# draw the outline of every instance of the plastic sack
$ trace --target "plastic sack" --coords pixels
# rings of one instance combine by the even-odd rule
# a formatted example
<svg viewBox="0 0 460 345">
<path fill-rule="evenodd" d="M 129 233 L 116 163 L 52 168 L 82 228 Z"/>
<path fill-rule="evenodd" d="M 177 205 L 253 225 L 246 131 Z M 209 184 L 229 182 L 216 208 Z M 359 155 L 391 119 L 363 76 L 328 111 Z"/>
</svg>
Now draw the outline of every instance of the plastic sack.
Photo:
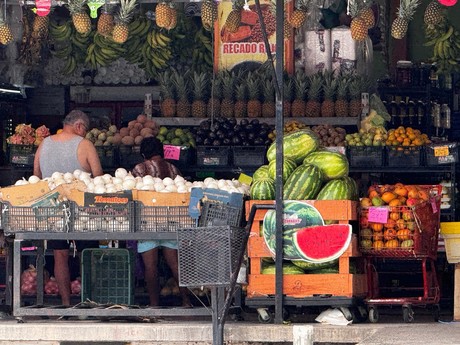
<svg viewBox="0 0 460 345">
<path fill-rule="evenodd" d="M 326 324 L 333 325 L 344 325 L 342 326 L 348 325 L 352 323 L 352 320 L 347 320 L 342 312 L 338 309 L 334 308 L 335 309 L 329 308 L 318 315 L 315 319 L 315 321 Z"/>
</svg>

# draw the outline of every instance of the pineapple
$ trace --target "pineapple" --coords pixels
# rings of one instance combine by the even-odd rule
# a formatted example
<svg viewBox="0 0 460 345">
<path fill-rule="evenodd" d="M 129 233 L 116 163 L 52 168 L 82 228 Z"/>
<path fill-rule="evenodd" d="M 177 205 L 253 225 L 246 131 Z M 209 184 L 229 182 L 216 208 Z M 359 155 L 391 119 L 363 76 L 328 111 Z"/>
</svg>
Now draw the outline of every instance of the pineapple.
<svg viewBox="0 0 460 345">
<path fill-rule="evenodd" d="M 321 113 L 321 108 L 320 99 L 323 79 L 322 81 L 322 75 L 317 73 L 310 77 L 310 86 L 308 92 L 308 100 L 306 104 L 305 111 L 305 115 L 308 117 L 319 117 Z"/>
<path fill-rule="evenodd" d="M 393 22 L 391 26 L 391 36 L 396 39 L 402 39 L 406 35 L 408 27 L 409 22 L 412 18 L 414 14 L 416 9 L 420 5 L 420 0 L 401 0 L 400 6 L 397 12 L 397 16 Z"/>
<path fill-rule="evenodd" d="M 292 105 L 291 107 L 293 88 L 293 83 L 292 79 L 288 78 L 285 78 L 283 85 L 283 117 L 290 117 L 291 115 L 291 111 Z M 304 106 L 301 108 L 304 109 Z"/>
<path fill-rule="evenodd" d="M 350 114 L 349 113 L 348 92 L 348 79 L 347 77 L 344 77 L 340 78 L 337 84 L 337 98 L 335 104 L 335 113 L 336 117 L 346 117 Z"/>
<path fill-rule="evenodd" d="M 300 28 L 305 22 L 308 16 L 310 8 L 311 2 L 311 0 L 297 0 L 296 7 L 292 13 L 289 19 L 289 24 L 294 28 Z"/>
<path fill-rule="evenodd" d="M 441 23 L 444 19 L 445 17 L 444 9 L 443 8 L 438 1 L 434 0 L 429 3 L 425 10 L 424 15 L 424 20 L 425 24 L 430 25 L 437 25 Z"/>
<path fill-rule="evenodd" d="M 213 79 L 213 84 L 211 90 L 211 96 L 209 100 L 208 99 L 207 110 L 207 115 L 208 117 L 212 117 L 215 115 L 219 115 L 220 113 L 221 105 L 222 89 L 221 78 L 217 77 Z"/>
<path fill-rule="evenodd" d="M 205 0 L 202 2 L 201 11 L 201 18 L 204 29 L 211 32 L 218 17 L 218 14 L 217 5 L 214 0 Z"/>
<path fill-rule="evenodd" d="M 305 108 L 306 104 L 305 101 L 305 97 L 307 93 L 308 87 L 308 83 L 307 79 L 303 73 L 298 71 L 293 79 L 293 83 L 295 95 L 295 99 L 292 103 L 291 108 L 291 113 L 293 117 L 301 117 L 305 116 Z"/>
<path fill-rule="evenodd" d="M 176 113 L 176 102 L 174 96 L 174 85 L 172 81 L 172 73 L 168 71 L 163 72 L 158 75 L 158 80 L 160 87 L 160 92 L 161 100 L 160 107 L 161 113 L 163 117 L 174 117 Z"/>
<path fill-rule="evenodd" d="M 48 36 L 48 32 L 49 16 L 41 16 L 35 15 L 34 18 L 32 26 L 32 35 L 34 38 L 38 38 L 42 39 L 47 37 Z"/>
<path fill-rule="evenodd" d="M 242 118 L 247 116 L 247 88 L 244 80 L 240 81 L 237 86 L 236 84 L 236 91 L 235 89 L 236 96 L 236 100 L 234 108 L 234 114 L 236 118 Z"/>
<path fill-rule="evenodd" d="M 234 0 L 232 6 L 233 4 L 232 9 L 228 15 L 227 17 L 224 25 L 227 31 L 233 33 L 237 31 L 240 25 L 241 21 L 241 12 L 243 9 L 244 1 L 240 0 Z"/>
<path fill-rule="evenodd" d="M 191 79 L 191 85 L 193 89 L 193 99 L 191 111 L 193 117 L 202 118 L 206 117 L 207 109 L 206 103 L 204 100 L 206 96 L 206 83 L 208 79 L 207 73 L 202 73 L 194 72 L 194 73 Z"/>
<path fill-rule="evenodd" d="M 349 90 L 351 101 L 350 99 L 349 108 L 349 115 L 352 117 L 357 117 L 361 115 L 362 109 L 361 97 L 362 89 L 362 82 L 360 77 L 356 75 L 349 83 Z"/>
<path fill-rule="evenodd" d="M 263 95 L 264 101 L 262 104 L 262 117 L 275 117 L 276 114 L 275 95 L 274 81 L 271 80 L 271 78 L 267 78 L 263 83 L 262 88 L 263 86 Z"/>
<path fill-rule="evenodd" d="M 74 26 L 77 32 L 84 35 L 90 33 L 91 29 L 91 20 L 88 14 L 83 7 L 87 4 L 87 0 L 69 0 L 67 4 L 72 20 Z"/>
<path fill-rule="evenodd" d="M 365 20 L 366 17 L 363 18 L 360 14 L 362 3 L 357 1 L 349 2 L 349 9 L 352 20 L 350 24 L 350 31 L 352 39 L 358 41 L 363 41 L 367 38 L 368 34 L 368 25 Z"/>
<path fill-rule="evenodd" d="M 181 75 L 179 72 L 175 71 L 173 79 L 176 90 L 177 99 L 176 104 L 176 113 L 177 117 L 190 117 L 191 107 L 189 100 L 189 71 Z"/>
<path fill-rule="evenodd" d="M 163 1 L 159 3 L 158 4 L 155 9 L 155 20 L 158 27 L 162 28 L 166 28 L 170 25 L 172 20 L 171 16 L 172 12 L 171 13 L 169 4 L 164 1 Z"/>
<path fill-rule="evenodd" d="M 168 10 L 169 11 L 170 23 L 165 27 L 167 30 L 171 30 L 175 28 L 177 25 L 177 12 L 172 3 L 171 3 Z"/>
<path fill-rule="evenodd" d="M 106 5 L 104 9 L 101 13 L 98 18 L 97 25 L 97 32 L 102 35 L 102 36 L 107 37 L 111 36 L 113 30 L 114 24 L 114 19 L 113 14 L 112 14 L 107 6 Z"/>
<path fill-rule="evenodd" d="M 262 106 L 260 100 L 260 83 L 259 78 L 256 74 L 252 73 L 248 73 L 246 79 L 246 84 L 248 89 L 249 99 L 247 105 L 247 109 L 248 117 L 252 118 L 261 117 L 262 113 Z"/>
<path fill-rule="evenodd" d="M 120 7 L 118 13 L 115 17 L 114 21 L 115 23 L 113 27 L 112 36 L 113 41 L 121 44 L 127 41 L 129 35 L 129 31 L 128 24 L 133 16 L 133 12 L 137 4 L 137 0 L 120 0 Z"/>
<path fill-rule="evenodd" d="M 3 21 L 0 20 L 0 44 L 7 45 L 13 42 L 14 40 L 11 30 L 8 24 L 7 24 Z"/>
<path fill-rule="evenodd" d="M 368 29 L 370 29 L 374 27 L 375 25 L 375 17 L 372 8 L 368 7 L 364 7 L 359 11 L 358 16 L 360 18 L 364 21 Z"/>
<path fill-rule="evenodd" d="M 321 105 L 321 117 L 333 117 L 335 114 L 335 105 L 334 98 L 336 91 L 336 81 L 333 77 L 333 73 L 329 71 L 325 71 L 323 74 L 323 87 L 324 99 Z"/>
<path fill-rule="evenodd" d="M 226 118 L 234 117 L 234 93 L 235 77 L 234 73 L 227 72 L 223 72 L 222 79 L 222 87 L 223 99 L 221 103 L 221 115 Z"/>
</svg>

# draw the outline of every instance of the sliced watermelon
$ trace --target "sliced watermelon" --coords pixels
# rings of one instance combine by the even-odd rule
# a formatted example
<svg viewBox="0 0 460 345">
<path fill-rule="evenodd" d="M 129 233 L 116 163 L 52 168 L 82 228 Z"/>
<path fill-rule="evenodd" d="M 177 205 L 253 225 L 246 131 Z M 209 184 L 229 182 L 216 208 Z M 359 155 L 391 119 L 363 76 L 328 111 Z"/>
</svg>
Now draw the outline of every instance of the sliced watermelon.
<svg viewBox="0 0 460 345">
<path fill-rule="evenodd" d="M 321 263 L 330 261 L 339 258 L 347 249 L 351 241 L 352 235 L 352 226 L 348 224 L 332 224 L 334 225 L 313 226 L 307 227 L 299 230 L 293 234 L 293 243 L 300 256 L 305 260 L 315 263 Z"/>
</svg>

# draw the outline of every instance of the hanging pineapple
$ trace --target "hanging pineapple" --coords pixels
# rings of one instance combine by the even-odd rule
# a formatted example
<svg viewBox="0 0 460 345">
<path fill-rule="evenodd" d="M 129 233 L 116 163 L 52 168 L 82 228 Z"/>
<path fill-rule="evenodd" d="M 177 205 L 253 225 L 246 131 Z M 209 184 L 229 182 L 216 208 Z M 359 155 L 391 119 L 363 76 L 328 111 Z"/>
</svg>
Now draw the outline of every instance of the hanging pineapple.
<svg viewBox="0 0 460 345">
<path fill-rule="evenodd" d="M 430 2 L 426 8 L 424 14 L 424 20 L 425 24 L 430 25 L 437 25 L 441 23 L 445 18 L 445 10 L 437 0 L 433 0 L 435 1 Z"/>
<path fill-rule="evenodd" d="M 358 15 L 365 23 L 368 29 L 370 29 L 374 27 L 375 25 L 375 18 L 374 13 L 371 7 L 363 7 L 363 8 L 359 10 Z"/>
<path fill-rule="evenodd" d="M 312 0 L 297 0 L 296 5 L 296 7 L 292 13 L 289 19 L 289 24 L 294 28 L 300 28 L 305 22 L 309 14 L 311 4 Z"/>
<path fill-rule="evenodd" d="M 77 32 L 84 35 L 89 33 L 91 30 L 91 20 L 88 14 L 85 10 L 84 6 L 85 6 L 88 0 L 69 0 L 67 4 L 72 20 L 74 26 Z"/>
<path fill-rule="evenodd" d="M 365 19 L 366 17 L 362 17 L 363 11 L 363 3 L 357 0 L 353 1 L 349 1 L 349 11 L 352 18 L 350 25 L 350 31 L 352 39 L 356 41 L 363 41 L 367 38 L 369 26 Z M 361 15 L 360 14 L 361 11 Z"/>
<path fill-rule="evenodd" d="M 0 7 L 0 44 L 7 45 L 13 42 L 14 38 L 11 31 L 10 27 L 6 22 L 6 14 L 3 9 L 4 8 Z"/>
<path fill-rule="evenodd" d="M 401 0 L 399 8 L 397 12 L 397 16 L 393 22 L 391 26 L 391 36 L 396 39 L 400 39 L 404 38 L 407 32 L 409 22 L 412 18 L 417 8 L 420 4 L 420 0 Z"/>
<path fill-rule="evenodd" d="M 233 33 L 237 31 L 240 25 L 241 21 L 241 12 L 243 9 L 244 4 L 244 0 L 233 0 L 232 3 L 232 9 L 228 15 L 227 17 L 224 25 L 227 31 Z"/>
<path fill-rule="evenodd" d="M 171 2 L 168 9 L 169 12 L 170 22 L 165 28 L 168 30 L 170 30 L 174 29 L 177 25 L 177 11 L 172 2 Z"/>
<path fill-rule="evenodd" d="M 218 16 L 217 3 L 213 0 L 205 0 L 202 2 L 201 13 L 201 18 L 203 26 L 207 31 L 211 31 L 213 28 Z"/>
<path fill-rule="evenodd" d="M 40 39 L 44 39 L 48 36 L 48 32 L 49 16 L 39 16 L 35 13 L 32 28 L 32 37 Z"/>
<path fill-rule="evenodd" d="M 120 0 L 120 7 L 117 15 L 116 15 L 114 20 L 115 22 L 112 33 L 112 39 L 116 42 L 120 44 L 126 42 L 129 36 L 129 31 L 128 24 L 132 18 L 133 12 L 137 4 L 137 0 Z"/>
<path fill-rule="evenodd" d="M 155 18 L 157 26 L 161 28 L 172 29 L 177 25 L 177 13 L 175 9 L 170 2 L 162 1 L 156 6 L 155 13 Z"/>
<path fill-rule="evenodd" d="M 105 5 L 103 10 L 99 16 L 98 18 L 97 25 L 97 32 L 103 36 L 108 37 L 112 34 L 113 29 L 114 25 L 114 17 L 109 6 Z"/>
</svg>

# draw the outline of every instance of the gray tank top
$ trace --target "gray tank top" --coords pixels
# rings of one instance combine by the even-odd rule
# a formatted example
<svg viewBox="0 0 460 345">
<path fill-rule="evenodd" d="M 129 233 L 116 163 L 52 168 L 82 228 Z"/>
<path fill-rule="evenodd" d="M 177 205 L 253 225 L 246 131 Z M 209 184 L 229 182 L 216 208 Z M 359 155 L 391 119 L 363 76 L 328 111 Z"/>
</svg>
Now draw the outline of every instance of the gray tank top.
<svg viewBox="0 0 460 345">
<path fill-rule="evenodd" d="M 42 144 L 39 162 L 42 174 L 42 178 L 49 177 L 55 172 L 59 172 L 64 173 L 69 172 L 73 173 L 77 169 L 83 170 L 83 169 L 78 160 L 77 151 L 79 145 L 83 138 L 78 136 L 76 136 L 69 141 L 61 142 L 55 142 L 49 137 L 45 138 Z"/>
</svg>

